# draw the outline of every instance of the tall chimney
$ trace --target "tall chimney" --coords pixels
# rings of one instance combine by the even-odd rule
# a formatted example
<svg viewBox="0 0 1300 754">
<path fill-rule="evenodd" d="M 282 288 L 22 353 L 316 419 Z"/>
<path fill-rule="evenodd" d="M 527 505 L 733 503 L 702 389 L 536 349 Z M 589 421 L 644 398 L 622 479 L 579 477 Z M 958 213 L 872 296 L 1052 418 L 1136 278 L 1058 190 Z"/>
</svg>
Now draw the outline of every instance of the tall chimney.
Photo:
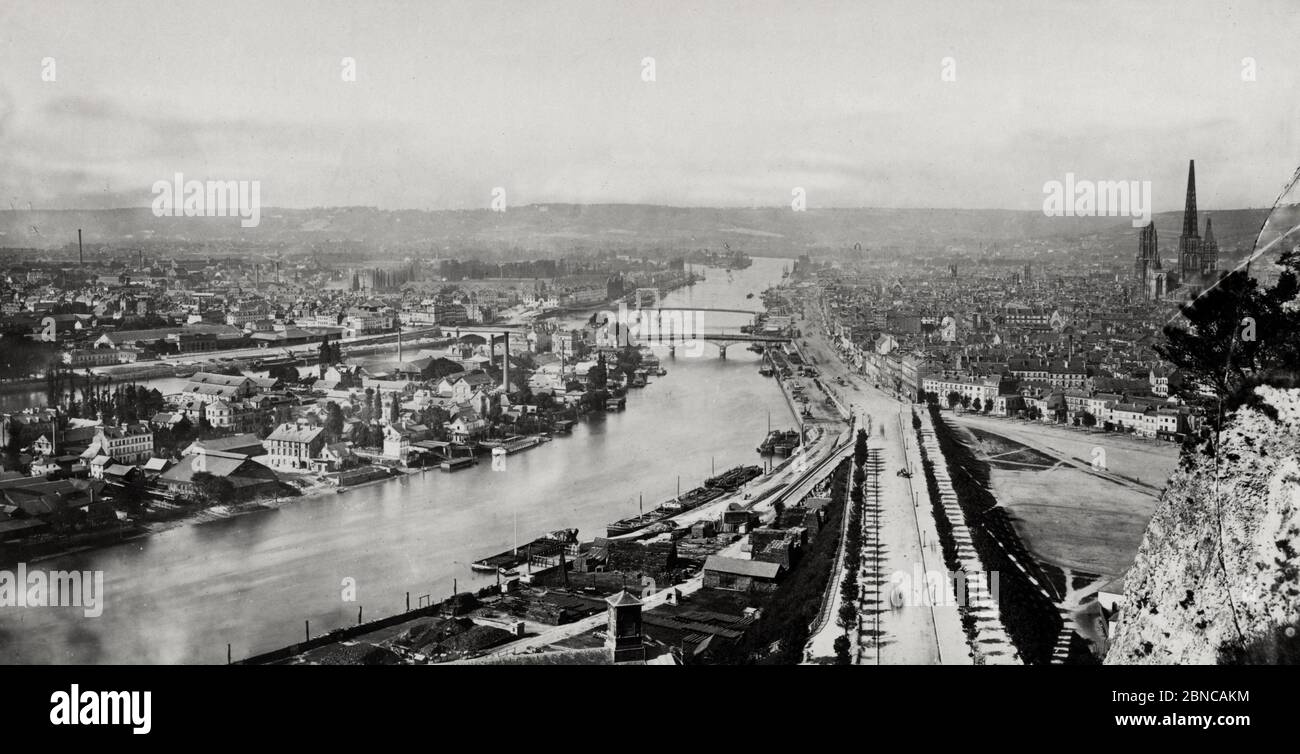
<svg viewBox="0 0 1300 754">
<path fill-rule="evenodd" d="M 505 332 L 504 335 L 503 376 L 503 380 L 502 387 L 504 392 L 508 393 L 509 389 L 509 384 L 508 380 L 509 374 L 509 367 L 508 363 L 509 353 L 509 332 Z"/>
<path fill-rule="evenodd" d="M 84 254 L 82 244 L 82 231 L 79 227 L 78 232 L 79 262 L 79 266 L 84 267 Z"/>
</svg>

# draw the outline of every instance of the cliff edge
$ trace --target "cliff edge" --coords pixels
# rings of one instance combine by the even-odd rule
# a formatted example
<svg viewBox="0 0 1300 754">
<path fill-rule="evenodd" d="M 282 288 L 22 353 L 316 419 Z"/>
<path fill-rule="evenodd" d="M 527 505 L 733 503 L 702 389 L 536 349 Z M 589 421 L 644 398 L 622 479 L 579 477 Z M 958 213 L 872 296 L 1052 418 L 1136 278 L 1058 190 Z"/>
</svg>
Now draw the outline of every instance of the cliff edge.
<svg viewBox="0 0 1300 754">
<path fill-rule="evenodd" d="M 1186 450 L 1156 509 L 1125 582 L 1123 607 L 1105 662 L 1111 664 L 1300 663 L 1300 489 L 1300 389 L 1255 388 L 1261 401 L 1256 407 L 1243 407 L 1230 415 L 1221 434 L 1217 461 L 1208 443 Z"/>
</svg>

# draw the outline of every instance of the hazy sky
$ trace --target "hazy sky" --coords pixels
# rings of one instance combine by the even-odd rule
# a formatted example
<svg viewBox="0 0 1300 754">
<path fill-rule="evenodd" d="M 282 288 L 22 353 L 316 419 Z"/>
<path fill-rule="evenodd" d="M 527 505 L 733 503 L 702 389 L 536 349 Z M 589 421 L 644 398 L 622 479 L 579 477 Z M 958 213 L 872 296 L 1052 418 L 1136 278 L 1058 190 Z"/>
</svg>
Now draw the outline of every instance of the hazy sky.
<svg viewBox="0 0 1300 754">
<path fill-rule="evenodd" d="M 4 2 L 0 2 L 0 209 L 149 206 L 152 183 L 181 171 L 187 179 L 260 180 L 264 206 L 374 205 L 386 208 L 486 208 L 494 187 L 505 187 L 509 202 L 647 203 L 713 206 L 789 206 L 792 187 L 804 187 L 809 205 L 1039 209 L 1045 182 L 1073 174 L 1095 180 L 1151 180 L 1156 211 L 1181 208 L 1187 159 L 1195 158 L 1202 207 L 1267 206 L 1300 161 L 1300 4 L 1295 0 L 1221 3 L 1065 1 L 843 2 L 423 2 Z M 343 57 L 356 59 L 356 82 L 341 81 Z M 1241 80 L 1245 57 L 1256 59 L 1256 82 Z M 941 81 L 944 57 L 954 58 L 956 81 Z M 56 82 L 42 81 L 43 59 L 54 58 Z M 655 58 L 655 82 L 641 80 L 645 57 Z"/>
</svg>

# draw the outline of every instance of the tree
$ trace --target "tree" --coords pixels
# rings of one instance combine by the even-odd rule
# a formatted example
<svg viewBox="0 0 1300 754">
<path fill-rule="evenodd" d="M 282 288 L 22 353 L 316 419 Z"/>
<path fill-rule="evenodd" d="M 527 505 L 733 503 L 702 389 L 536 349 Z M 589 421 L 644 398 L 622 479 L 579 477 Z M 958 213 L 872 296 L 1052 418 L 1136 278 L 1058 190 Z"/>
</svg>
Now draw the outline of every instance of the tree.
<svg viewBox="0 0 1300 754">
<path fill-rule="evenodd" d="M 970 407 L 975 411 L 981 411 L 983 404 L 980 398 L 976 397 Z"/>
<path fill-rule="evenodd" d="M 1177 392 L 1188 401 L 1200 401 L 1202 389 L 1207 389 L 1229 409 L 1252 399 L 1253 387 L 1259 384 L 1294 385 L 1300 360 L 1300 309 L 1294 305 L 1300 289 L 1300 254 L 1293 250 L 1283 253 L 1277 263 L 1282 270 L 1273 286 L 1264 291 L 1245 269 L 1232 270 L 1194 300 L 1180 307 L 1184 326 L 1172 323 L 1164 328 L 1165 342 L 1156 345 L 1155 350 L 1183 373 L 1185 379 Z"/>
<path fill-rule="evenodd" d="M 364 395 L 361 402 L 361 406 L 358 412 L 358 417 L 361 421 L 366 422 L 370 421 L 374 418 L 373 413 L 373 399 L 374 389 L 366 386 Z"/>
<path fill-rule="evenodd" d="M 837 618 L 837 625 L 846 630 L 856 626 L 857 618 L 856 606 L 850 602 L 842 602 Z"/>
<path fill-rule="evenodd" d="M 280 380 L 286 383 L 298 383 L 300 376 L 297 368 L 288 364 L 280 364 L 272 367 L 268 370 L 268 376 L 274 379 Z"/>
<path fill-rule="evenodd" d="M 198 414 L 198 428 L 201 433 L 206 433 L 212 428 L 207 418 L 207 414 L 206 403 L 200 403 Z"/>
<path fill-rule="evenodd" d="M 607 373 L 603 355 L 598 357 L 596 365 L 589 370 L 587 378 L 587 382 L 591 389 L 603 391 L 606 387 L 607 381 Z"/>
<path fill-rule="evenodd" d="M 835 664 L 840 665 L 850 665 L 852 659 L 849 653 L 850 647 L 850 641 L 846 635 L 840 635 L 834 640 Z"/>
<path fill-rule="evenodd" d="M 325 432 L 329 435 L 331 442 L 336 442 L 342 435 L 344 424 L 344 417 L 341 407 L 333 401 L 329 401 L 326 406 Z"/>
<path fill-rule="evenodd" d="M 11 419 L 8 423 L 8 436 L 5 448 L 5 452 L 10 463 L 17 464 L 20 456 L 23 445 L 22 440 L 22 426 L 18 421 Z"/>
<path fill-rule="evenodd" d="M 949 409 L 954 409 L 960 402 L 962 396 L 956 391 L 950 391 L 947 396 L 947 402 Z"/>
<path fill-rule="evenodd" d="M 193 481 L 195 496 L 199 502 L 207 504 L 228 500 L 232 498 L 235 491 L 233 483 L 227 477 L 219 477 L 205 471 L 200 471 L 193 474 Z"/>
<path fill-rule="evenodd" d="M 390 404 L 389 423 L 395 425 L 399 421 L 400 407 L 399 394 L 395 391 L 391 393 Z"/>
<path fill-rule="evenodd" d="M 140 513 L 144 508 L 147 496 L 147 488 L 143 473 L 134 473 L 129 477 L 120 493 L 118 493 L 117 499 L 126 511 L 132 513 Z"/>
<path fill-rule="evenodd" d="M 1089 411 L 1085 410 L 1082 415 L 1081 420 L 1082 425 L 1086 427 L 1095 427 L 1097 424 L 1097 417 Z"/>
<path fill-rule="evenodd" d="M 966 409 L 970 407 L 971 403 L 971 397 L 968 395 L 961 395 L 960 402 L 963 408 Z"/>
</svg>

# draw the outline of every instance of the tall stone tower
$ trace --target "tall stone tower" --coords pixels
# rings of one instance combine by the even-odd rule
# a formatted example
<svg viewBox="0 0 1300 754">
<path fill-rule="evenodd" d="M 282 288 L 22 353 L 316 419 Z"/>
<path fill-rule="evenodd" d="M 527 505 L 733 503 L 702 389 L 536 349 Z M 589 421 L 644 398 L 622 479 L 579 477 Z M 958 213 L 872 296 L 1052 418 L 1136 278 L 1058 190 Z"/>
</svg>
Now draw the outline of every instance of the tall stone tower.
<svg viewBox="0 0 1300 754">
<path fill-rule="evenodd" d="M 1202 242 L 1198 230 L 1197 208 L 1195 182 L 1194 160 L 1190 160 L 1182 232 L 1179 238 L 1179 265 L 1180 277 L 1186 281 L 1198 277 L 1202 270 Z"/>
<path fill-rule="evenodd" d="M 1219 267 L 1219 250 L 1212 229 L 1211 218 L 1207 215 L 1206 232 L 1202 244 L 1201 264 L 1203 273 L 1211 278 L 1215 277 Z"/>
<path fill-rule="evenodd" d="M 1139 250 L 1136 257 L 1134 268 L 1134 283 L 1144 298 L 1153 298 L 1152 281 L 1154 274 L 1162 271 L 1158 247 L 1158 235 L 1153 220 L 1141 230 L 1139 238 Z"/>
</svg>

